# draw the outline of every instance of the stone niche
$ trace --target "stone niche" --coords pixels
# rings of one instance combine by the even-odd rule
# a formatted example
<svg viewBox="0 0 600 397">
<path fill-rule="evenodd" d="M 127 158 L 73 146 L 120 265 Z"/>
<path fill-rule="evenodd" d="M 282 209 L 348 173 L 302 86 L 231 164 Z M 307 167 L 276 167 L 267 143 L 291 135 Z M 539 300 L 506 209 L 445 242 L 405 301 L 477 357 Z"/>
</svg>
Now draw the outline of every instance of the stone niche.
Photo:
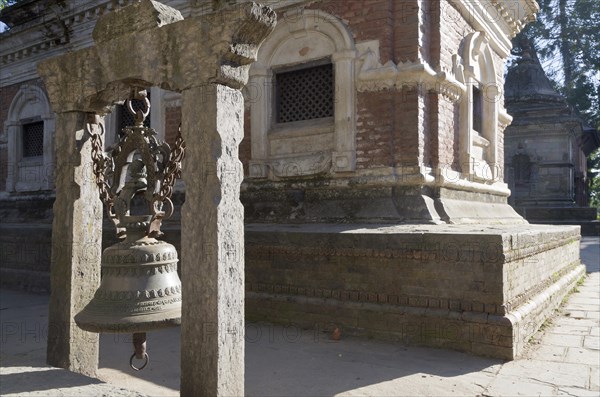
<svg viewBox="0 0 600 397">
<path fill-rule="evenodd" d="M 356 16 L 356 1 L 315 3 L 302 10 L 288 9 L 271 36 L 267 38 L 249 75 L 252 89 L 267 87 L 263 97 L 249 91 L 250 103 L 246 133 L 252 152 L 241 194 L 246 216 L 246 315 L 249 320 L 276 322 L 327 331 L 339 326 L 343 333 L 382 338 L 405 343 L 442 347 L 506 359 L 519 357 L 528 340 L 585 272 L 579 261 L 579 227 L 530 225 L 506 203 L 510 192 L 504 180 L 504 130 L 512 119 L 504 107 L 504 61 L 510 52 L 512 38 L 534 15 L 538 7 L 531 1 L 423 2 L 405 1 L 406 7 Z M 334 113 L 316 119 L 287 121 L 281 118 L 281 106 L 288 106 L 278 79 L 282 73 L 303 71 L 326 64 L 334 67 Z M 488 18 L 490 9 L 498 13 L 497 18 Z"/>
</svg>

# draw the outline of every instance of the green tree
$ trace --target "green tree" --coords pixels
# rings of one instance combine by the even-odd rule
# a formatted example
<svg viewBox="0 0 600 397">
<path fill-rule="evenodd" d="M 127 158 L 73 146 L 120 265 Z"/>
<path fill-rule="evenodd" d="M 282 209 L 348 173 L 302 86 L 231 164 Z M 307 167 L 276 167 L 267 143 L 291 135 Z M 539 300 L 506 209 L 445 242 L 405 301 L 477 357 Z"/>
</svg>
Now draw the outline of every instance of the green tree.
<svg viewBox="0 0 600 397">
<path fill-rule="evenodd" d="M 15 3 L 17 1 L 13 0 L 0 0 L 0 11 L 4 8 Z"/>
<path fill-rule="evenodd" d="M 578 111 L 590 126 L 598 128 L 600 123 L 600 30 L 597 25 L 600 18 L 600 0 L 538 0 L 540 7 L 540 12 L 536 21 L 526 27 L 523 33 L 534 41 L 535 47 L 548 75 L 554 82 L 557 88 L 566 98 L 569 104 Z"/>
</svg>

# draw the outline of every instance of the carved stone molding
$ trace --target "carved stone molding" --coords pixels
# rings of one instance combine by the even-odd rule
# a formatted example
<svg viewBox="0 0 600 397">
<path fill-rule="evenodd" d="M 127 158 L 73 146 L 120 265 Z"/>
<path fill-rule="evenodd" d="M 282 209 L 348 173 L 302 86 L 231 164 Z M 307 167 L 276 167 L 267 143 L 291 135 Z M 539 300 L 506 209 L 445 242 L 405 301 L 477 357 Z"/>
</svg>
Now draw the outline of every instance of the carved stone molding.
<svg viewBox="0 0 600 397">
<path fill-rule="evenodd" d="M 480 1 L 462 0 L 449 0 L 467 20 L 471 21 L 473 26 L 476 30 L 488 32 L 490 39 L 490 45 L 493 50 L 504 59 L 510 54 L 512 46 L 510 39 L 516 35 L 523 28 L 525 24 L 535 19 L 535 14 L 539 11 L 539 7 L 535 1 L 531 0 L 484 0 Z"/>
<path fill-rule="evenodd" d="M 382 65 L 379 58 L 379 41 L 371 41 L 357 44 L 360 54 L 357 63 L 356 83 L 358 92 L 371 91 L 379 91 L 385 89 L 417 88 L 429 92 L 435 92 L 443 95 L 452 101 L 458 100 L 466 91 L 466 87 L 457 79 L 453 70 L 447 70 L 443 69 L 435 70 L 424 59 L 402 62 L 396 64 L 391 60 Z"/>
</svg>

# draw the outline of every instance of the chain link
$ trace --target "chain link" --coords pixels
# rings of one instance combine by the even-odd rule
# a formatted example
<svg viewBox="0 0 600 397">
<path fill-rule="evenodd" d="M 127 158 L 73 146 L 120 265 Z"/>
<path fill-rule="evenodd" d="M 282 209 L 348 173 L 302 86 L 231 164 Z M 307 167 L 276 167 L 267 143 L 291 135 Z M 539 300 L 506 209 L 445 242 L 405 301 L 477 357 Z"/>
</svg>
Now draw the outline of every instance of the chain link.
<svg viewBox="0 0 600 397">
<path fill-rule="evenodd" d="M 159 192 L 159 201 L 164 201 L 172 196 L 175 180 L 181 178 L 182 162 L 185 157 L 185 152 L 186 144 L 181 134 L 181 124 L 178 129 L 178 134 L 175 142 L 175 146 L 171 152 L 169 160 L 167 163 L 161 188 Z"/>
<path fill-rule="evenodd" d="M 104 154 L 103 133 L 102 126 L 97 128 L 101 131 L 95 133 L 93 128 L 90 129 L 91 133 L 92 154 L 93 166 L 93 172 L 96 178 L 96 184 L 99 189 L 99 194 L 100 198 L 105 205 L 109 214 L 111 215 L 114 204 L 114 196 L 106 179 L 106 172 L 113 168 L 108 166 L 110 159 Z"/>
</svg>

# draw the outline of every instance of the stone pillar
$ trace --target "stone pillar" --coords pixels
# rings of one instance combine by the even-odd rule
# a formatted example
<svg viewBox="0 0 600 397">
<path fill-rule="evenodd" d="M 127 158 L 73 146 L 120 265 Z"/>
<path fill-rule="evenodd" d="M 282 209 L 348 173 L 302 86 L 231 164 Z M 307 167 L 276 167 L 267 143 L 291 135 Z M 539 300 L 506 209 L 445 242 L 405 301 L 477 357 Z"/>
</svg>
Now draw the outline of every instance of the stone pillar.
<svg viewBox="0 0 600 397">
<path fill-rule="evenodd" d="M 56 150 L 56 200 L 54 204 L 51 269 L 51 294 L 49 306 L 49 320 L 47 354 L 48 365 L 64 368 L 89 376 L 95 376 L 98 364 L 98 334 L 85 332 L 78 328 L 74 321 L 74 316 L 90 301 L 99 285 L 102 229 L 102 207 L 92 170 L 90 128 L 98 128 L 99 117 L 81 112 L 58 113 L 56 124 L 55 146 Z"/>
<path fill-rule="evenodd" d="M 244 396 L 244 248 L 243 207 L 239 200 L 240 186 L 243 176 L 242 165 L 238 158 L 238 147 L 243 137 L 243 98 L 240 91 L 221 85 L 211 84 L 182 91 L 182 133 L 187 145 L 183 176 L 186 186 L 186 199 L 182 211 L 182 245 L 181 249 L 183 294 L 181 340 L 181 396 Z"/>
<path fill-rule="evenodd" d="M 267 149 L 269 144 L 268 135 L 268 127 L 272 121 L 271 106 L 265 106 L 265 104 L 270 104 L 272 100 L 272 78 L 271 73 L 265 66 L 254 64 L 254 71 L 248 86 L 248 91 L 250 96 L 251 108 L 251 159 L 249 165 L 249 176 L 252 178 L 263 178 L 268 177 L 268 164 L 267 166 L 268 153 Z"/>
<path fill-rule="evenodd" d="M 332 55 L 332 60 L 335 65 L 335 93 L 336 97 L 335 104 L 335 120 L 334 151 L 332 155 L 333 168 L 338 172 L 349 172 L 355 170 L 356 156 L 356 121 L 354 116 L 356 103 L 356 92 L 353 83 L 348 79 L 355 79 L 354 64 L 356 57 L 356 51 L 350 51 L 346 50 Z M 346 98 L 342 101 L 340 98 Z"/>
</svg>

